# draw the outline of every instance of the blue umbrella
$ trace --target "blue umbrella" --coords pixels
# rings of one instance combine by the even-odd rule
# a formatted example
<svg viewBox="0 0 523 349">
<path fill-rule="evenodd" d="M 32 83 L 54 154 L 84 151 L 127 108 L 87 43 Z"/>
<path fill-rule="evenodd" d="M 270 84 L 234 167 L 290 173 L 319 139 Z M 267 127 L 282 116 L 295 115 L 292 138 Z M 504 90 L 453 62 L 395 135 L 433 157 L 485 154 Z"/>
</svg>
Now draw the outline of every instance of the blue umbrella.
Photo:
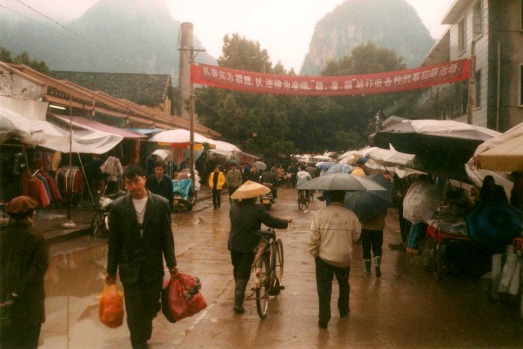
<svg viewBox="0 0 523 349">
<path fill-rule="evenodd" d="M 354 167 L 347 164 L 335 164 L 328 168 L 324 175 L 326 175 L 334 173 L 351 173 L 354 168 Z"/>
<path fill-rule="evenodd" d="M 503 252 L 507 244 L 511 244 L 513 238 L 517 237 L 523 229 L 523 212 L 515 207 L 505 202 L 479 202 L 466 217 L 467 228 L 469 237 L 485 247 L 490 249 L 494 252 Z"/>
<path fill-rule="evenodd" d="M 336 162 L 323 162 L 319 163 L 315 166 L 321 170 L 326 170 L 333 166 L 337 164 Z"/>
<path fill-rule="evenodd" d="M 393 190 L 393 184 L 387 180 L 385 178 L 382 174 L 376 174 L 365 177 L 380 185 L 386 189 L 385 191 L 368 191 L 348 192 L 345 197 L 344 206 L 350 209 L 357 215 L 360 220 L 369 220 L 377 218 L 379 214 L 388 208 L 392 202 Z"/>
</svg>

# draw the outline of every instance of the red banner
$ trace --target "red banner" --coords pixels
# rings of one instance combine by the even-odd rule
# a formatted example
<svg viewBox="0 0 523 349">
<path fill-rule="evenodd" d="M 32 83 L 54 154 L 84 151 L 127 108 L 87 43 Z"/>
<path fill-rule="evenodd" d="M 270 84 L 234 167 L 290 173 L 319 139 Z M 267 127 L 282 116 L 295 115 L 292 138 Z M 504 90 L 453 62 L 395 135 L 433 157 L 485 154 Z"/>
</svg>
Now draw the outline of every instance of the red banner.
<svg viewBox="0 0 523 349">
<path fill-rule="evenodd" d="M 415 89 L 464 80 L 469 78 L 470 62 L 467 58 L 440 64 L 399 71 L 360 75 L 346 76 L 295 76 L 268 74 L 239 70 L 216 66 L 200 64 L 191 65 L 191 83 L 240 91 L 290 95 L 324 96 L 329 95 L 357 95 L 387 93 Z"/>
</svg>

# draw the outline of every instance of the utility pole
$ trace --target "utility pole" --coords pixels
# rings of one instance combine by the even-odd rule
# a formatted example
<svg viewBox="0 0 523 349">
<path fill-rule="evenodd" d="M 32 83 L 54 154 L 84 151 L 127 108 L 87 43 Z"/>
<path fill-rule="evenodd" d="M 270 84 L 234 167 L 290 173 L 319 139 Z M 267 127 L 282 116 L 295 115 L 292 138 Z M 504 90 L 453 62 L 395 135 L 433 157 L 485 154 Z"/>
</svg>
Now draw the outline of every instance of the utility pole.
<svg viewBox="0 0 523 349">
<path fill-rule="evenodd" d="M 193 63 L 196 56 L 199 52 L 203 52 L 206 50 L 200 49 L 194 49 L 193 44 L 193 24 L 188 22 L 181 23 L 181 42 L 179 50 L 182 54 L 180 55 L 179 78 L 179 85 L 182 102 L 182 117 L 189 118 L 190 124 L 190 159 L 190 172 L 194 190 L 195 173 L 194 170 L 195 166 L 194 143 L 195 101 L 195 96 L 194 85 L 190 79 L 190 68 Z M 186 104 L 188 108 L 185 108 Z"/>
<path fill-rule="evenodd" d="M 476 42 L 472 41 L 471 48 L 470 69 L 468 85 L 468 97 L 467 120 L 467 124 L 473 124 L 473 111 L 476 105 L 476 83 L 475 74 L 476 66 L 475 47 L 475 43 Z"/>
</svg>

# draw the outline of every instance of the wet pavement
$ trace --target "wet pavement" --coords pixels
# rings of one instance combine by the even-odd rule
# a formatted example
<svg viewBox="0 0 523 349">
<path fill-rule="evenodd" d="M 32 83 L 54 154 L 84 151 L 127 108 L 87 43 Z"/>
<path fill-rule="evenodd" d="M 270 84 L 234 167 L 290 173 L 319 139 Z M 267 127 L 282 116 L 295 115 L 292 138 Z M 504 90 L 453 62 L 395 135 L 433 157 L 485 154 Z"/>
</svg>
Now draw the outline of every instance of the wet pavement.
<svg viewBox="0 0 523 349">
<path fill-rule="evenodd" d="M 174 324 L 167 322 L 160 313 L 154 321 L 153 337 L 149 343 L 151 349 L 179 348 L 523 348 L 523 321 L 520 317 L 518 303 L 498 303 L 490 301 L 488 294 L 489 282 L 487 278 L 469 279 L 461 275 L 437 279 L 424 269 L 420 257 L 413 257 L 394 247 L 399 241 L 397 211 L 390 209 L 384 239 L 382 278 L 363 274 L 361 246 L 356 246 L 350 277 L 350 316 L 341 320 L 337 313 L 337 284 L 333 285 L 332 317 L 327 330 L 319 329 L 317 323 L 318 304 L 316 291 L 314 259 L 307 252 L 308 229 L 314 211 L 325 204 L 315 199 L 309 210 L 300 211 L 296 202 L 297 190 L 284 188 L 279 191 L 278 201 L 270 211 L 277 216 L 292 215 L 294 220 L 289 229 L 276 231 L 284 243 L 285 265 L 283 283 L 286 287 L 278 297 L 270 302 L 267 319 L 259 320 L 254 302 L 245 302 L 246 314 L 236 315 L 232 312 L 234 285 L 229 253 L 226 248 L 229 227 L 228 204 L 225 199 L 220 210 L 213 210 L 211 201 L 202 196 L 192 212 L 173 214 L 173 226 L 179 270 L 198 276 L 202 281 L 202 291 L 209 307 L 199 314 Z M 98 296 L 102 290 L 105 271 L 106 240 L 82 236 L 51 244 L 51 265 L 46 278 L 46 321 L 43 325 L 39 348 L 101 348 L 131 348 L 126 324 L 116 329 L 109 329 L 98 321 Z M 88 221 L 87 210 L 82 210 L 83 220 L 73 214 L 73 221 Z"/>
</svg>

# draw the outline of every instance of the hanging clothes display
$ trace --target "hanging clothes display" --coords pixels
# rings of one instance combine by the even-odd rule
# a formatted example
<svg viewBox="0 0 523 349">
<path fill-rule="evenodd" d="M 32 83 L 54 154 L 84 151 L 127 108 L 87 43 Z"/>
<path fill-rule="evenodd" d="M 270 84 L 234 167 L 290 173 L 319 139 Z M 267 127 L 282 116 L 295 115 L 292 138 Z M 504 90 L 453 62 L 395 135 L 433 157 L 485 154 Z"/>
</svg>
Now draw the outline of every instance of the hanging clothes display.
<svg viewBox="0 0 523 349">
<path fill-rule="evenodd" d="M 85 186 L 83 173 L 78 166 L 65 166 L 60 168 L 59 168 L 55 175 L 55 179 L 58 185 L 60 191 L 63 198 L 67 198 L 69 194 L 71 194 L 71 198 L 67 200 L 74 204 L 79 200 L 80 194 L 82 194 Z"/>
<path fill-rule="evenodd" d="M 120 180 L 123 175 L 124 170 L 119 159 L 113 156 L 109 156 L 100 169 L 103 173 L 107 174 L 107 187 L 105 193 L 108 194 L 112 194 L 118 192 L 120 188 Z"/>
</svg>

